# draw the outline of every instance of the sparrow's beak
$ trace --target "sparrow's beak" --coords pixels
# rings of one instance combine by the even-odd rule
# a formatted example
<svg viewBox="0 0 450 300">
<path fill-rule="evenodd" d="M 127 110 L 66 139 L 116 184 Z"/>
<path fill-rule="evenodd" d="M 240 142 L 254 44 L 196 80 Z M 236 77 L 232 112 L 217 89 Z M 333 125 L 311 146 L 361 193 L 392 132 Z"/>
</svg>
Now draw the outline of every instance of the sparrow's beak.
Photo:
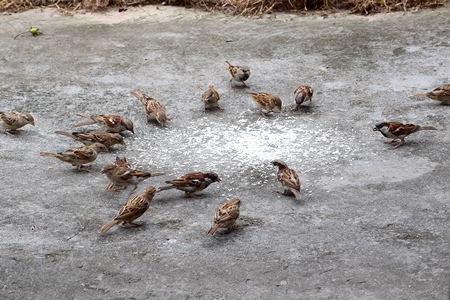
<svg viewBox="0 0 450 300">
<path fill-rule="evenodd" d="M 221 182 L 221 180 L 222 179 L 218 178 L 214 181 L 219 182 Z"/>
<path fill-rule="evenodd" d="M 377 127 L 375 127 L 374 126 L 373 131 L 379 131 L 379 128 Z"/>
<path fill-rule="evenodd" d="M 35 126 L 35 123 L 33 122 L 29 124 L 33 125 L 31 126 Z"/>
</svg>

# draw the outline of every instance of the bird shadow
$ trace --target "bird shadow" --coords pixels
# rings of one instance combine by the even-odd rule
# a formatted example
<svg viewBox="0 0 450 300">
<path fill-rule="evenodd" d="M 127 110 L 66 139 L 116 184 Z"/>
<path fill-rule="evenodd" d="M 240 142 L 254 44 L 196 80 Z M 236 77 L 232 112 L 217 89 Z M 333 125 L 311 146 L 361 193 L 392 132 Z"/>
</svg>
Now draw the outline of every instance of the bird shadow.
<svg viewBox="0 0 450 300">
<path fill-rule="evenodd" d="M 203 115 L 202 116 L 209 113 L 212 113 L 216 114 L 218 112 L 224 112 L 225 109 L 223 107 L 222 109 L 217 106 L 213 106 L 209 107 L 204 110 L 200 110 L 200 111 Z"/>
<path fill-rule="evenodd" d="M 235 240 L 234 238 L 239 236 L 242 234 L 243 228 L 243 227 L 239 225 L 234 225 L 233 230 L 229 231 L 226 229 L 219 228 L 213 236 L 206 234 L 206 239 L 203 244 L 205 248 L 211 248 L 220 247 L 227 243 L 234 242 Z"/>
<path fill-rule="evenodd" d="M 307 113 L 311 113 L 315 111 L 315 107 L 306 105 L 300 105 L 297 111 L 292 111 L 292 109 L 289 110 L 294 114 L 299 114 L 303 113 L 303 114 Z"/>
</svg>

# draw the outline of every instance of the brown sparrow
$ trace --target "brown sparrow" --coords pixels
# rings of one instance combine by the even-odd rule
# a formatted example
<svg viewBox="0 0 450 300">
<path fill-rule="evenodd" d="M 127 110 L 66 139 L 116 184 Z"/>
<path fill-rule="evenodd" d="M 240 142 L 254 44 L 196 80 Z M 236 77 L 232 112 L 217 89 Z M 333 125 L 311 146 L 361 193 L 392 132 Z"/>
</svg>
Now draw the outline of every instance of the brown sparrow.
<svg viewBox="0 0 450 300">
<path fill-rule="evenodd" d="M 172 185 L 158 188 L 159 191 L 166 190 L 174 188 L 185 192 L 185 195 L 190 198 L 198 198 L 200 197 L 193 194 L 202 191 L 212 183 L 221 181 L 217 174 L 213 172 L 204 173 L 198 172 L 194 172 L 187 174 L 178 178 L 171 180 L 165 182 Z"/>
<path fill-rule="evenodd" d="M 167 120 L 171 120 L 166 116 L 166 108 L 157 100 L 145 94 L 139 89 L 135 92 L 131 91 L 130 93 L 134 96 L 139 99 L 144 106 L 145 111 L 147 116 L 146 123 L 148 126 L 148 120 L 157 121 L 160 125 L 164 127 Z"/>
<path fill-rule="evenodd" d="M 372 129 L 375 131 L 379 131 L 387 138 L 391 138 L 391 141 L 385 143 L 389 144 L 395 142 L 398 138 L 402 141 L 390 150 L 392 150 L 397 148 L 401 146 L 405 143 L 405 137 L 409 135 L 418 131 L 425 130 L 438 130 L 434 127 L 430 126 L 425 126 L 423 127 L 418 125 L 410 124 L 405 124 L 398 122 L 385 122 L 374 125 L 376 126 Z"/>
<path fill-rule="evenodd" d="M 121 159 L 118 155 L 116 158 L 115 165 L 119 167 L 131 168 L 130 162 L 129 164 L 125 156 L 122 158 Z"/>
<path fill-rule="evenodd" d="M 293 107 L 293 111 L 297 111 L 302 103 L 309 100 L 309 105 L 307 106 L 310 106 L 312 102 L 313 90 L 310 86 L 299 86 L 294 92 L 295 96 L 295 100 L 296 104 L 294 108 Z"/>
<path fill-rule="evenodd" d="M 277 179 L 284 189 L 282 191 L 278 190 L 274 191 L 280 194 L 285 195 L 294 194 L 297 200 L 302 200 L 303 197 L 300 191 L 300 181 L 297 172 L 294 170 L 289 168 L 286 163 L 280 160 L 276 160 L 271 162 L 272 166 L 278 166 Z"/>
<path fill-rule="evenodd" d="M 202 102 L 204 103 L 204 107 L 203 112 L 206 112 L 207 107 L 210 107 L 215 106 L 222 110 L 224 110 L 218 103 L 218 102 L 220 99 L 219 93 L 215 90 L 214 86 L 209 86 L 208 90 L 203 93 L 202 96 Z"/>
<path fill-rule="evenodd" d="M 72 133 L 60 131 L 55 131 L 56 134 L 67 136 L 72 138 L 88 146 L 94 143 L 100 143 L 104 145 L 108 148 L 116 144 L 119 144 L 125 146 L 124 138 L 118 133 L 112 133 L 101 131 L 77 132 L 72 132 Z"/>
<path fill-rule="evenodd" d="M 76 114 L 91 120 L 90 121 L 82 122 L 75 125 L 77 127 L 88 125 L 96 124 L 102 127 L 107 132 L 119 133 L 123 131 L 128 130 L 134 133 L 134 127 L 132 121 L 127 118 L 122 117 L 117 115 L 90 115 L 82 113 Z"/>
<path fill-rule="evenodd" d="M 125 156 L 122 158 L 121 159 L 118 155 L 116 158 L 115 164 L 117 167 L 130 168 L 131 168 L 131 164 L 129 163 L 128 162 Z M 108 191 L 108 188 L 112 188 L 114 185 L 114 183 L 110 181 L 110 182 L 107 187 L 107 189 Z"/>
<path fill-rule="evenodd" d="M 250 87 L 246 85 L 244 81 L 245 81 L 249 78 L 250 74 L 250 70 L 248 67 L 244 66 L 235 66 L 231 65 L 228 61 L 224 61 L 223 63 L 228 69 L 231 76 L 230 83 L 231 87 L 233 88 L 232 83 L 231 85 L 232 80 L 239 82 L 243 82 L 242 83 L 245 88 L 249 88 Z"/>
<path fill-rule="evenodd" d="M 28 124 L 35 125 L 33 116 L 29 113 L 20 113 L 13 111 L 15 112 L 0 112 L 0 126 L 4 127 L 4 132 L 10 136 L 14 136 L 13 134 L 8 132 L 8 130 L 10 131 L 17 132 L 22 130 L 18 129 Z"/>
<path fill-rule="evenodd" d="M 117 162 L 116 158 L 116 164 L 109 164 L 105 165 L 100 173 L 105 174 L 111 182 L 107 186 L 106 190 L 110 192 L 118 192 L 126 189 L 129 185 L 134 185 L 134 189 L 129 193 L 131 194 L 135 191 L 139 183 L 149 178 L 155 176 L 161 175 L 165 174 L 160 172 L 156 173 L 151 173 L 132 169 L 128 167 L 118 166 L 123 164 L 123 161 Z M 118 185 L 123 187 L 119 188 L 113 189 L 114 185 Z"/>
<path fill-rule="evenodd" d="M 102 144 L 98 143 L 93 144 L 88 146 L 79 147 L 72 149 L 67 150 L 61 153 L 57 153 L 41 152 L 39 156 L 50 156 L 55 157 L 62 161 L 76 166 L 78 170 L 89 167 L 83 165 L 95 160 L 99 152 L 109 152 L 106 146 Z"/>
<path fill-rule="evenodd" d="M 216 212 L 213 220 L 212 225 L 209 230 L 205 234 L 214 235 L 218 228 L 226 228 L 230 232 L 235 222 L 239 216 L 240 212 L 240 207 L 241 203 L 240 199 L 236 198 L 232 198 L 227 202 L 221 205 Z"/>
<path fill-rule="evenodd" d="M 116 215 L 115 218 L 100 228 L 99 232 L 104 233 L 108 231 L 112 227 L 120 223 L 125 224 L 127 223 L 135 227 L 141 226 L 145 224 L 144 222 L 138 223 L 134 223 L 133 221 L 143 215 L 147 210 L 156 192 L 155 186 L 148 186 L 141 195 L 136 196 L 128 200 L 119 211 Z"/>
<path fill-rule="evenodd" d="M 447 84 L 437 88 L 432 91 L 425 94 L 416 94 L 413 96 L 425 96 L 431 99 L 435 100 L 440 101 L 445 104 L 450 105 L 450 84 Z"/>
<path fill-rule="evenodd" d="M 277 112 L 277 113 L 281 112 L 282 107 L 282 103 L 279 97 L 275 95 L 268 93 L 261 92 L 259 93 L 250 93 L 254 101 L 258 106 L 261 114 L 262 116 L 267 118 L 267 115 L 263 113 L 263 109 L 267 111 L 267 113 L 272 112 Z M 273 110 L 276 109 L 276 111 Z"/>
</svg>

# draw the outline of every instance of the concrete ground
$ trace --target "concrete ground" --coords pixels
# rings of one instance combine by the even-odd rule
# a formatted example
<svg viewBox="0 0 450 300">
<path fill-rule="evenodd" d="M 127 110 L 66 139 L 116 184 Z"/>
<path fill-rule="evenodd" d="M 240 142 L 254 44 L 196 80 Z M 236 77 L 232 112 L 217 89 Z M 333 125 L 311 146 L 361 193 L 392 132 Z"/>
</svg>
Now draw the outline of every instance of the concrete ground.
<svg viewBox="0 0 450 300">
<path fill-rule="evenodd" d="M 449 8 L 363 17 L 340 14 L 327 17 L 274 14 L 259 18 L 230 17 L 177 8 L 146 6 L 121 13 L 113 11 L 65 16 L 51 9 L 0 16 L 0 111 L 32 112 L 37 126 L 26 125 L 16 139 L 0 134 L 0 148 L 2 217 L 0 221 L 0 299 L 444 299 L 448 299 L 450 283 L 449 120 L 450 108 L 430 99 L 411 96 L 450 82 L 450 13 Z M 127 199 L 128 190 L 117 194 L 105 191 L 108 180 L 98 171 L 118 155 L 127 157 L 134 168 L 166 174 L 148 179 L 139 186 L 138 194 L 148 185 L 162 186 L 165 181 L 193 171 L 216 170 L 223 182 L 211 184 L 200 199 L 188 200 L 177 189 L 158 193 L 147 212 L 140 219 L 148 224 L 135 230 L 116 226 L 101 236 L 97 229 L 112 218 Z M 82 173 L 57 159 L 39 156 L 40 151 L 57 152 L 79 145 L 71 139 L 52 133 L 56 130 L 74 131 L 73 125 L 83 120 L 76 113 L 116 113 L 134 120 L 136 134 L 125 133 L 127 148 L 119 147 L 95 160 L 92 173 Z M 392 152 L 381 134 L 372 130 L 375 123 L 394 120 L 437 127 L 439 131 L 425 131 L 409 136 L 404 146 Z M 299 172 L 305 202 L 277 194 L 276 170 L 269 165 L 273 159 L 282 159 Z M 241 215 L 233 232 L 205 236 L 217 207 L 234 196 L 242 200 Z M 143 106 L 129 92 L 138 88 L 165 103 L 171 120 L 164 129 L 154 124 L 146 125 Z M 249 95 L 253 91 L 273 92 L 283 100 L 283 113 L 267 119 L 261 117 Z M 252 73 L 247 83 L 251 89 L 230 88 L 228 74 L 221 61 L 226 59 L 232 63 L 249 65 Z M 301 84 L 314 87 L 313 105 L 292 113 L 295 88 Z M 201 94 L 212 84 L 219 90 L 223 110 L 202 111 Z M 34 38 L 28 33 L 13 39 L 16 34 L 28 30 L 30 24 L 45 33 Z"/>
</svg>

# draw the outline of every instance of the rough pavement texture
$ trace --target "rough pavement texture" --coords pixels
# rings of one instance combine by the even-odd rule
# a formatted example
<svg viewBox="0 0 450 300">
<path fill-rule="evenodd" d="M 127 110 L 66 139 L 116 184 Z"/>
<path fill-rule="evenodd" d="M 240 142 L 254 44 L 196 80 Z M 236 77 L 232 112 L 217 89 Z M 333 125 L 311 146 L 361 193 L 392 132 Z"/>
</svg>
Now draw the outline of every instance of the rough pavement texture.
<svg viewBox="0 0 450 300">
<path fill-rule="evenodd" d="M 0 110 L 30 111 L 35 117 L 36 127 L 27 125 L 17 138 L 0 135 L 2 214 L 0 232 L 0 299 L 448 299 L 450 276 L 449 129 L 450 108 L 430 99 L 410 97 L 450 82 L 448 67 L 450 63 L 450 10 L 444 9 L 363 17 L 338 15 L 325 18 L 314 16 L 273 15 L 258 19 L 231 17 L 173 8 L 147 6 L 126 11 L 62 16 L 50 9 L 0 17 L 0 61 L 1 85 Z M 139 219 L 147 225 L 133 230 L 116 226 L 102 236 L 96 231 L 116 214 L 129 192 L 106 193 L 107 178 L 98 172 L 104 164 L 114 161 L 116 155 L 125 155 L 135 168 L 166 174 L 142 182 L 138 194 L 148 185 L 163 186 L 165 181 L 192 171 L 215 170 L 223 180 L 208 187 L 202 199 L 188 200 L 177 189 L 157 193 L 147 213 Z M 76 112 L 121 114 L 135 121 L 136 135 L 126 134 L 127 146 L 100 156 L 93 164 L 94 173 L 82 173 L 57 159 L 38 156 L 40 151 L 58 152 L 78 145 L 74 140 L 52 133 L 56 130 L 74 131 L 74 124 L 81 121 Z M 440 131 L 420 132 L 408 137 L 405 146 L 391 152 L 382 134 L 371 130 L 375 123 L 392 120 L 434 126 Z M 241 216 L 233 233 L 219 232 L 213 237 L 204 235 L 218 206 L 233 196 L 242 199 Z M 305 202 L 277 194 L 276 170 L 269 165 L 272 159 L 282 159 L 300 174 Z M 142 105 L 129 92 L 138 88 L 164 103 L 172 120 L 165 129 L 153 124 L 147 126 Z M 248 93 L 264 91 L 279 95 L 284 104 L 283 113 L 268 119 L 261 118 Z M 249 89 L 230 88 L 223 60 L 250 66 Z M 300 83 L 314 87 L 313 105 L 293 113 L 293 92 Z M 201 95 L 209 85 L 216 85 L 224 110 L 202 111 Z M 30 23 L 45 33 L 35 38 L 26 33 L 13 40 L 14 35 L 29 28 Z"/>
</svg>

